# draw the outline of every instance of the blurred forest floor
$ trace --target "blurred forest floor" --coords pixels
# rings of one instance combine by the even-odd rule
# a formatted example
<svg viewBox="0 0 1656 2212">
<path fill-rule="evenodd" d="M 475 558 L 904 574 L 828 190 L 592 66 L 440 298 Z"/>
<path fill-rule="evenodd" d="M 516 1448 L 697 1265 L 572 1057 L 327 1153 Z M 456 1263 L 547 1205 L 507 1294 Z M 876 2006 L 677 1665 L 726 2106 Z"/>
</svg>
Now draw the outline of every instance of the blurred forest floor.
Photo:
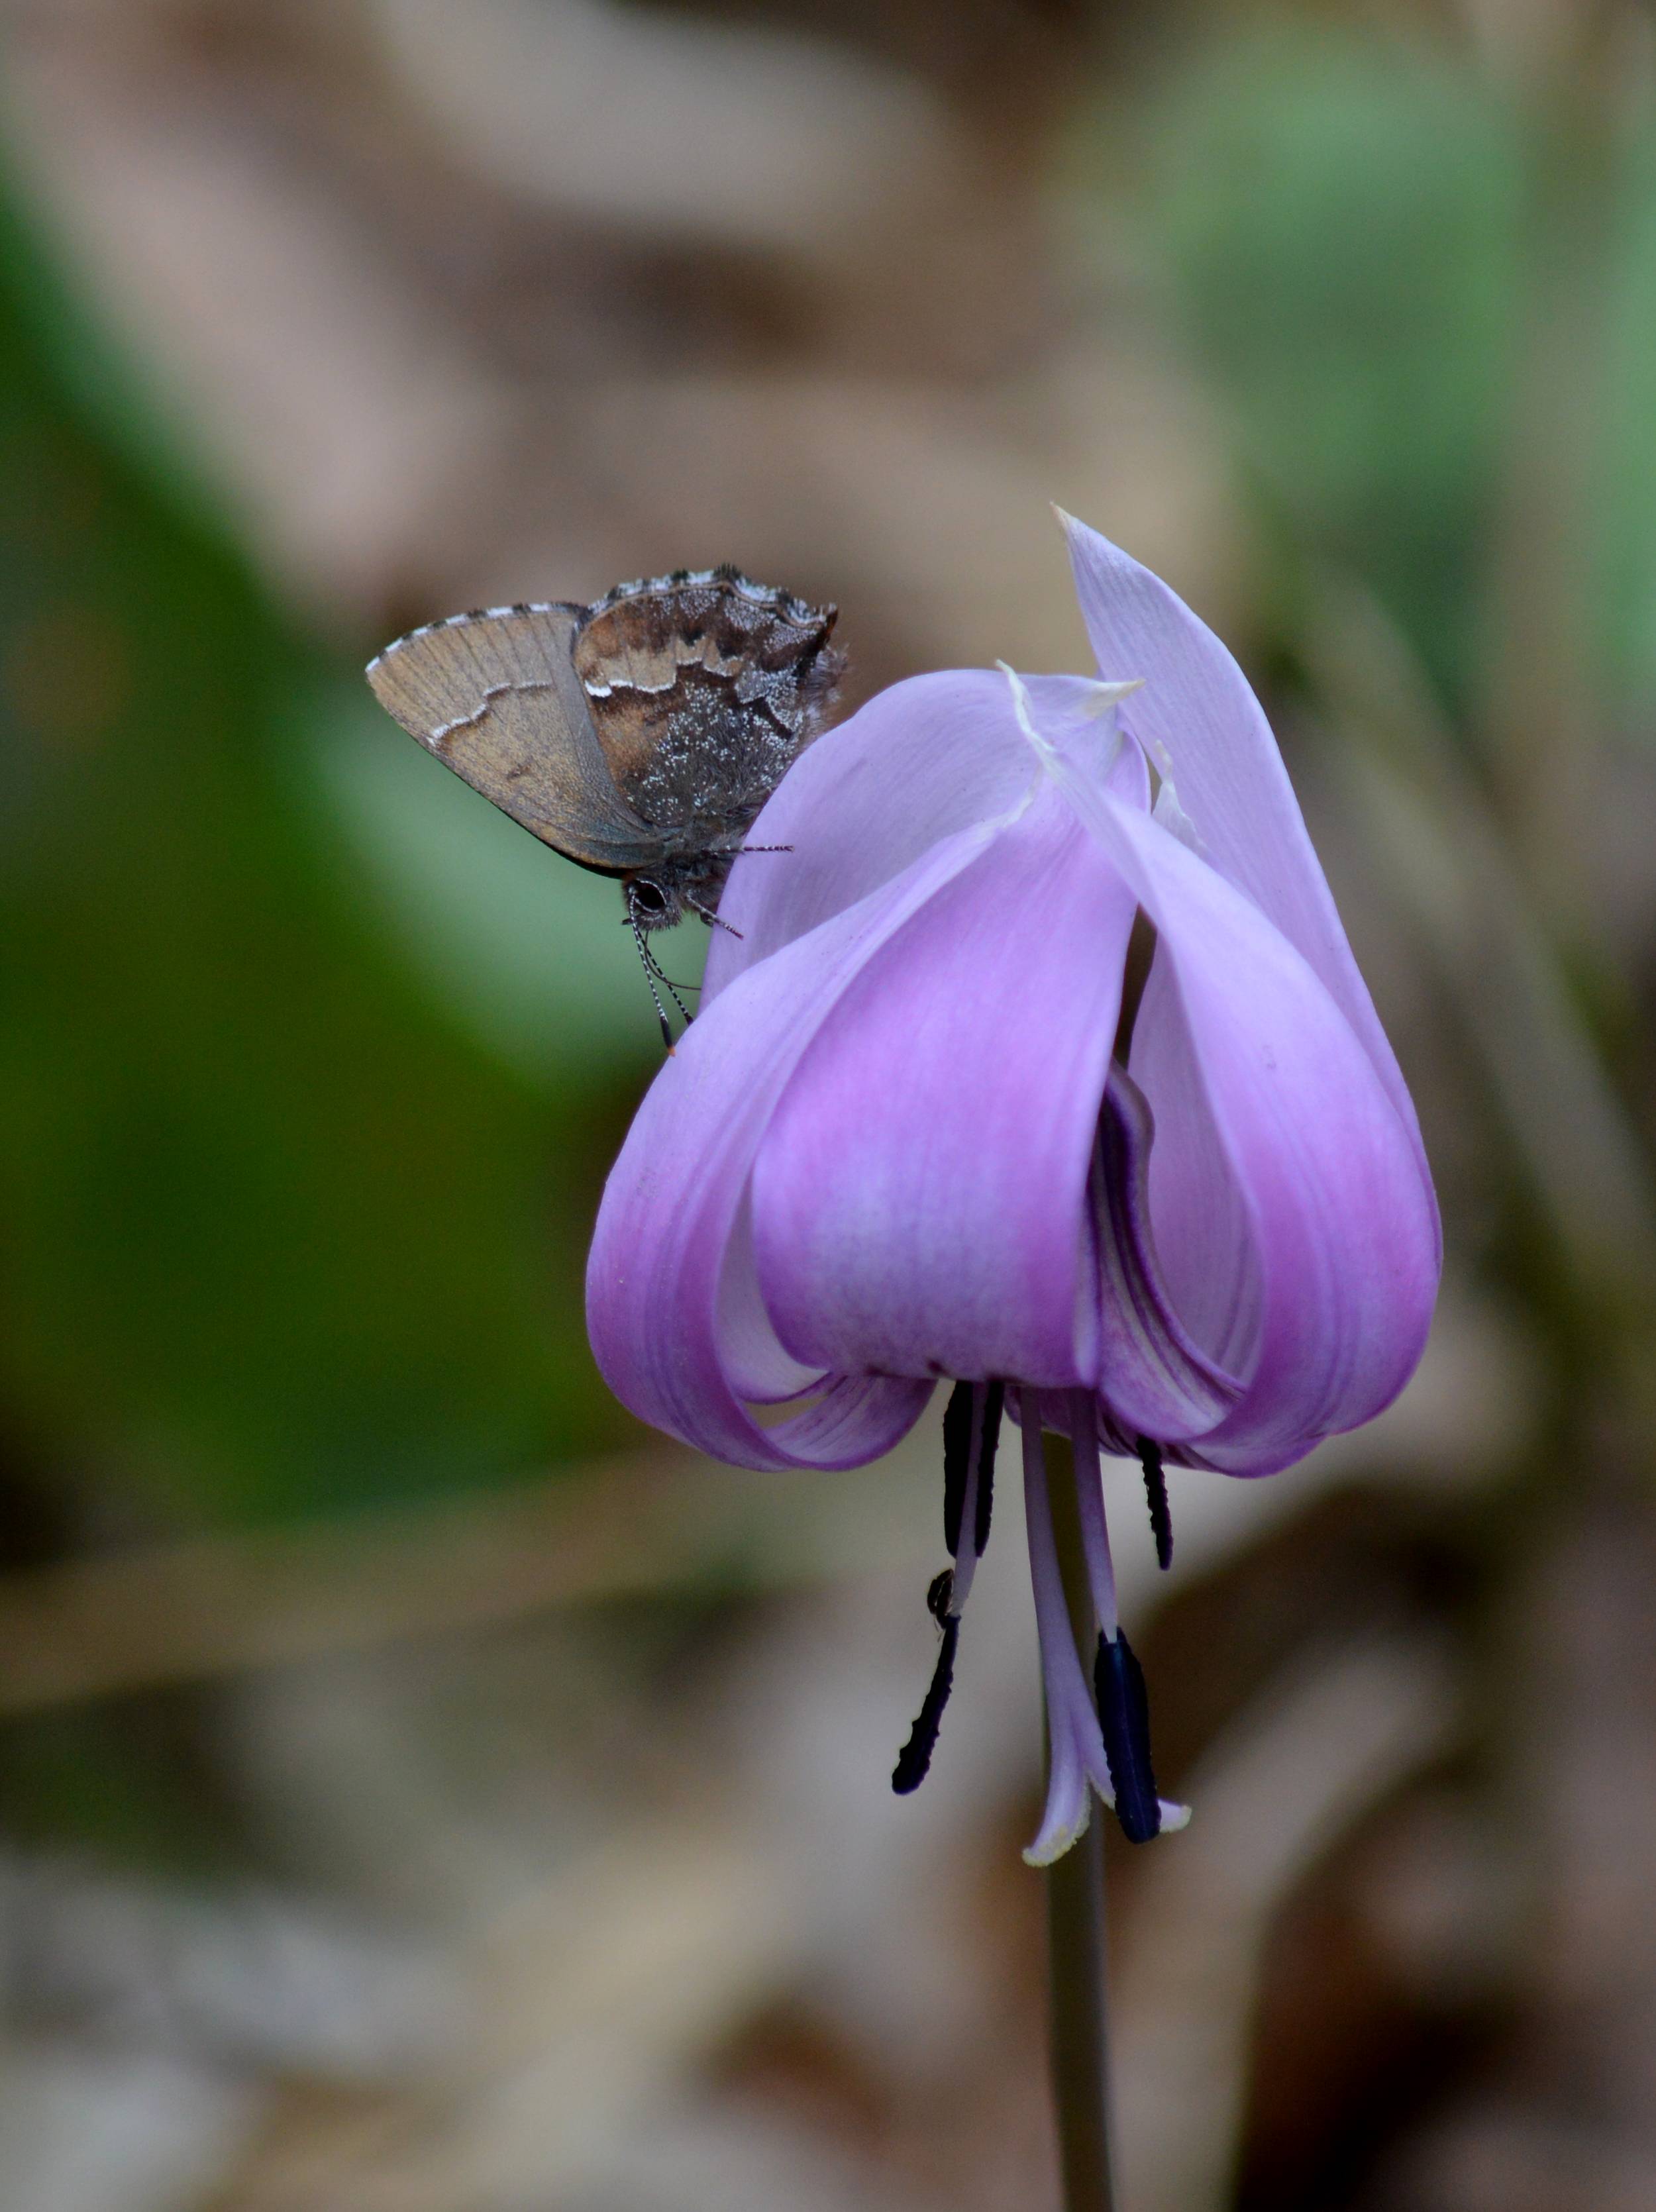
<svg viewBox="0 0 1656 2212">
<path fill-rule="evenodd" d="M 1014 1499 L 1002 1509 L 933 1778 L 900 1804 L 886 1783 L 933 1656 L 922 1595 L 941 1540 L 936 1421 L 864 1474 L 782 1483 L 703 1465 L 625 1422 L 593 1374 L 580 1309 L 583 1249 L 603 1173 L 652 1065 L 654 1025 L 611 887 L 555 865 L 384 723 L 356 671 L 391 634 L 447 611 L 724 559 L 841 608 L 855 697 L 924 666 L 1085 665 L 1051 498 L 1161 571 L 1238 646 L 1270 706 L 1354 939 L 1420 1103 L 1446 1211 L 1449 1274 L 1428 1362 L 1390 1414 L 1264 1485 L 1177 1477 L 1175 1571 L 1157 1578 L 1132 1468 L 1114 1471 L 1125 1604 L 1151 1680 L 1162 1782 L 1196 1807 L 1186 1834 L 1111 1861 L 1125 2212 L 1634 2212 L 1656 2203 L 1656 1252 L 1650 1018 L 1656 975 L 1656 25 L 1635 0 L 1444 0 L 1095 10 L 1077 0 L 0 0 L 8 175 L 0 219 L 0 2199 L 30 2212 L 1016 2212 L 1056 2203 L 1044 2069 L 1039 1883 L 1018 1859 L 1038 1801 L 1038 1683 Z"/>
</svg>

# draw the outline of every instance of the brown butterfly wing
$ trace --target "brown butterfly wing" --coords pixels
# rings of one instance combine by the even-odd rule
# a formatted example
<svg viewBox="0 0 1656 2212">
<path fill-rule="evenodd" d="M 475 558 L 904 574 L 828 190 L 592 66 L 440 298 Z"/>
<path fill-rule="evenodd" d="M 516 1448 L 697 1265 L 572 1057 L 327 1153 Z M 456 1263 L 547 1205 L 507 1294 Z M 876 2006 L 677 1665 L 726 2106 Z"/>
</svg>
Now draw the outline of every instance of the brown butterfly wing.
<svg viewBox="0 0 1656 2212">
<path fill-rule="evenodd" d="M 451 617 L 416 630 L 388 647 L 368 666 L 367 678 L 377 698 L 411 736 L 520 824 L 574 861 L 600 872 L 617 874 L 648 863 L 662 851 L 661 834 L 642 820 L 618 791 L 600 744 L 585 689 L 570 658 L 570 647 L 584 608 L 556 603 L 493 609 Z"/>
<path fill-rule="evenodd" d="M 614 781 L 635 813 L 685 843 L 715 845 L 740 837 L 825 720 L 842 663 L 829 644 L 837 611 L 815 608 L 728 568 L 643 580 L 618 587 L 586 612 L 573 647 L 573 662 L 589 697 L 596 737 Z"/>
</svg>

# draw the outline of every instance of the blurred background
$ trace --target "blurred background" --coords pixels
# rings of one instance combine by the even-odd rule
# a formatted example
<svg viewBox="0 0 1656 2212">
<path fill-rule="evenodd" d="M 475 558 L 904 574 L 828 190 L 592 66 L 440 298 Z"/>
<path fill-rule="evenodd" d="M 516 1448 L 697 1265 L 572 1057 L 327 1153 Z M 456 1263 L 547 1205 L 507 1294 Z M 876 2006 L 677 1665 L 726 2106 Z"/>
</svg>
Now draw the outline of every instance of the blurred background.
<svg viewBox="0 0 1656 2212">
<path fill-rule="evenodd" d="M 1650 1013 L 1656 977 L 1656 14 L 1635 0 L 2 0 L 0 120 L 0 2203 L 24 2212 L 1033 2212 L 1056 2204 L 1044 2069 L 1040 1881 L 1019 1861 L 1039 1797 L 1039 1700 L 1015 1499 L 1003 1499 L 932 1779 L 899 1804 L 886 1783 L 932 1662 L 923 1587 L 941 1557 L 937 1415 L 885 1467 L 791 1482 L 708 1468 L 628 1423 L 594 1375 L 581 1322 L 581 1262 L 602 1176 L 660 1049 L 613 887 L 557 863 L 404 738 L 368 698 L 362 661 L 411 623 L 496 599 L 594 595 L 619 577 L 722 560 L 841 607 L 855 696 L 941 664 L 1086 667 L 1051 498 L 1159 568 L 1236 645 L 1269 702 L 1357 947 L 1420 1103 L 1447 1218 L 1448 1279 L 1430 1354 L 1391 1414 L 1266 1485 L 1175 1474 L 1176 1568 L 1156 1581 L 1132 1468 L 1111 1474 L 1129 1613 L 1153 1686 L 1162 1782 L 1197 1807 L 1188 1834 L 1111 1860 L 1117 2061 L 1126 2212 L 1628 2212 L 1656 2206 L 1656 1262 Z"/>
</svg>

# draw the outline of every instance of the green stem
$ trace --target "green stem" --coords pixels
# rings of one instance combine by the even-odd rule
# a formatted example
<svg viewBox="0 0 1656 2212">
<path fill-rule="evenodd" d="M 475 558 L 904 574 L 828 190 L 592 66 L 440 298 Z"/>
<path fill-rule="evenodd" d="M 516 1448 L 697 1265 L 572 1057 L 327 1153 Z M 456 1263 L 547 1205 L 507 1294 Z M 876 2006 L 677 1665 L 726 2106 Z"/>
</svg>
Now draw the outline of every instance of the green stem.
<svg viewBox="0 0 1656 2212">
<path fill-rule="evenodd" d="M 1102 1809 L 1097 1807 L 1087 1832 L 1046 1873 L 1052 2081 L 1056 2112 L 1064 2212 L 1113 2212 L 1107 2041 L 1106 1937 Z M 1089 1656 L 1098 1635 L 1085 1573 L 1068 1445 L 1059 1438 L 1046 1438 L 1049 1487 L 1060 1560 L 1079 1650 Z"/>
<path fill-rule="evenodd" d="M 1097 1816 L 1087 1832 L 1048 1870 L 1047 1912 L 1049 1937 L 1051 2057 L 1065 2212 L 1111 2212 L 1115 2202 L 1111 2179 L 1107 2068 L 1105 1904 L 1102 1838 Z"/>
</svg>

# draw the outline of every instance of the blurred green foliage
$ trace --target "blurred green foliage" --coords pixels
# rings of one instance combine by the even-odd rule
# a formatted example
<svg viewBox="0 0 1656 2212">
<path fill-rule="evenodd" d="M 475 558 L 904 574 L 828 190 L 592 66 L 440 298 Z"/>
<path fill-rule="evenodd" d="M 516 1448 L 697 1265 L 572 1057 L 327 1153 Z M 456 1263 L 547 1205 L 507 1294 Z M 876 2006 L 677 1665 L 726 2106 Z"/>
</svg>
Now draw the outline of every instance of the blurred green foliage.
<svg viewBox="0 0 1656 2212">
<path fill-rule="evenodd" d="M 1477 629 L 1481 544 L 1493 517 L 1513 382 L 1522 291 L 1525 147 L 1519 125 L 1486 82 L 1426 47 L 1300 24 L 1239 36 L 1169 87 L 1148 136 L 1153 218 L 1196 355 L 1227 403 L 1241 459 L 1308 542 L 1363 575 L 1414 638 L 1450 698 L 1463 696 Z"/>
<path fill-rule="evenodd" d="M 1506 503 L 1520 441 L 1541 437 L 1588 580 L 1594 702 L 1634 723 L 1656 708 L 1656 143 L 1637 101 L 1610 124 L 1567 85 L 1503 88 L 1464 51 L 1385 30 L 1290 18 L 1237 28 L 1171 70 L 1124 133 L 1116 115 L 1095 138 L 1093 173 L 1135 216 L 1151 266 L 1166 276 L 1190 348 L 1225 410 L 1238 464 L 1298 544 L 1364 579 L 1405 629 L 1452 708 L 1471 705 L 1490 647 L 1492 546 L 1513 518 Z"/>
<path fill-rule="evenodd" d="M 1606 271 L 1598 325 L 1581 329 L 1580 343 L 1603 354 L 1605 373 L 1591 411 L 1597 436 L 1590 488 L 1597 559 L 1592 593 L 1598 613 L 1594 638 L 1610 697 L 1630 721 L 1648 726 L 1656 708 L 1656 135 L 1644 130 L 1629 134 L 1610 169 L 1611 201 L 1606 220 Z"/>
<path fill-rule="evenodd" d="M 300 725 L 316 775 L 385 903 L 399 945 L 472 1030 L 536 1083 L 558 1086 L 609 1070 L 636 1085 L 647 1072 L 657 1034 L 637 955 L 613 885 L 558 860 L 415 744 L 393 742 L 398 733 L 363 686 L 341 695 L 336 688 L 308 702 Z M 666 951 L 668 971 L 679 986 L 698 983 L 708 945 L 705 928 L 680 929 Z"/>
<path fill-rule="evenodd" d="M 446 787 L 426 805 L 425 844 L 441 801 L 472 802 L 388 724 L 368 731 L 356 672 L 334 670 L 275 610 L 189 481 L 162 480 L 163 441 L 126 434 L 143 417 L 75 316 L 15 216 L 0 232 L 0 1376 L 9 1419 L 68 1479 L 190 1516 L 239 1517 L 408 1493 L 600 1446 L 622 1429 L 585 1346 L 581 1268 L 595 1188 L 650 1052 L 648 1001 L 635 974 L 612 993 L 587 962 L 569 1005 L 552 990 L 533 1051 L 510 1057 L 465 1012 L 466 949 L 449 961 L 457 1000 L 447 1003 L 405 949 L 402 903 L 387 902 L 326 764 L 330 747 L 382 748 L 385 776 Z M 448 883 L 435 916 L 487 907 L 496 939 L 545 926 L 533 878 L 573 874 L 503 822 L 482 835 L 470 820 L 473 884 Z M 612 886 L 582 878 L 587 927 L 626 951 Z"/>
</svg>

